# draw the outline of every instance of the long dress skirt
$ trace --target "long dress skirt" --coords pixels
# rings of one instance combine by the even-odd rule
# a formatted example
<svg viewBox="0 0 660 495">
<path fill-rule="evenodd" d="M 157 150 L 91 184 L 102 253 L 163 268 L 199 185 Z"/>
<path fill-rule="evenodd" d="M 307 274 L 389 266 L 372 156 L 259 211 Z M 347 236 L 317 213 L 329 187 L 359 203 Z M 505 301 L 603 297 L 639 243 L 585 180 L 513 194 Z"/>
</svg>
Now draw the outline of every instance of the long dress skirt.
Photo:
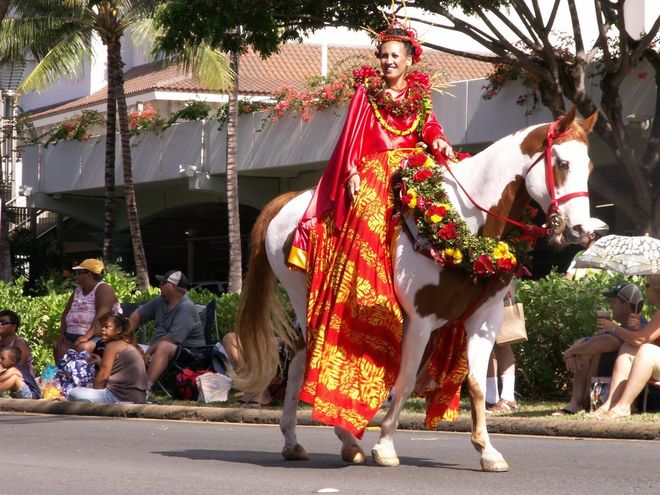
<svg viewBox="0 0 660 495">
<path fill-rule="evenodd" d="M 359 167 L 360 189 L 340 231 L 336 231 L 332 214 L 317 223 L 310 234 L 308 257 L 307 373 L 299 398 L 313 406 L 312 418 L 325 424 L 339 426 L 360 437 L 368 423 L 385 400 L 396 379 L 400 363 L 402 332 L 402 312 L 394 293 L 392 274 L 392 241 L 395 228 L 392 221 L 394 203 L 391 185 L 392 175 L 401 160 L 411 150 L 393 150 L 364 157 Z"/>
</svg>

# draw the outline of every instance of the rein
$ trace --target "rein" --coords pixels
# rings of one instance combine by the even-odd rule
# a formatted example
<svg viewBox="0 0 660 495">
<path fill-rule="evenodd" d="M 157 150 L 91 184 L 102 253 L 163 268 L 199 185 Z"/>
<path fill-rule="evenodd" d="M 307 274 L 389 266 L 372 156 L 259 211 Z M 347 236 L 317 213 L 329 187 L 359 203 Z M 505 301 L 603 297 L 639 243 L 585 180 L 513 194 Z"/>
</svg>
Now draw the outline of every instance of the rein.
<svg viewBox="0 0 660 495">
<path fill-rule="evenodd" d="M 558 212 L 559 204 L 566 202 L 577 197 L 588 197 L 589 193 L 585 191 L 569 193 L 558 198 L 557 199 L 552 162 L 552 146 L 555 139 L 569 135 L 569 131 L 559 133 L 555 131 L 559 121 L 555 121 L 550 124 L 546 138 L 544 141 L 544 153 L 540 155 L 532 164 L 527 171 L 524 177 L 525 179 L 535 165 L 545 158 L 545 167 L 546 183 L 551 201 L 548 210 L 546 214 L 549 221 L 550 227 L 544 228 L 526 224 L 501 215 L 479 205 L 472 197 L 458 180 L 451 169 L 448 163 L 443 164 L 456 183 L 473 205 L 483 212 L 513 225 L 519 228 L 535 240 L 551 233 L 560 233 L 564 228 L 564 222 Z"/>
</svg>

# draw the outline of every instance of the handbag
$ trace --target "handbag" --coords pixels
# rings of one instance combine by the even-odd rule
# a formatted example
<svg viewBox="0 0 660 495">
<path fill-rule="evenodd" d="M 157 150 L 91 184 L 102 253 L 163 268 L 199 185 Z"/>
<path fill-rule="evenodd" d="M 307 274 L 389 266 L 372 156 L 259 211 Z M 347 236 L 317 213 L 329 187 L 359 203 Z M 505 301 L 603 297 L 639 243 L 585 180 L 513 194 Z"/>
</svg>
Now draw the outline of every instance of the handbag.
<svg viewBox="0 0 660 495">
<path fill-rule="evenodd" d="M 504 306 L 504 317 L 502 326 L 496 340 L 496 345 L 510 345 L 526 341 L 528 340 L 525 324 L 524 312 L 522 303 L 517 303 Z"/>
</svg>

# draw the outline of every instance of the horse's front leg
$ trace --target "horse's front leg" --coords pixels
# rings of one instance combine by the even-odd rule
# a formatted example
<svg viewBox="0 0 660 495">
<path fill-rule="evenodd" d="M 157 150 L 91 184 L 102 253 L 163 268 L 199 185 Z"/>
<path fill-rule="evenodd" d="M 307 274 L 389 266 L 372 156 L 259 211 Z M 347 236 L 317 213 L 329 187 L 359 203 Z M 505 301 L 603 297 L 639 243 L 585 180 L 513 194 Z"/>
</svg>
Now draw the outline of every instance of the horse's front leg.
<svg viewBox="0 0 660 495">
<path fill-rule="evenodd" d="M 297 351 L 290 363 L 289 368 L 288 378 L 282 414 L 280 421 L 280 428 L 285 440 L 285 444 L 281 454 L 285 460 L 308 460 L 309 456 L 305 449 L 298 443 L 296 433 L 296 420 L 298 404 L 298 397 L 302 384 L 304 376 L 305 358 L 305 351 L 302 349 Z"/>
<path fill-rule="evenodd" d="M 394 437 L 401 412 L 407 399 L 413 391 L 417 372 L 423 353 L 431 331 L 425 331 L 423 324 L 415 323 L 415 333 L 411 332 L 412 325 L 407 317 L 404 323 L 403 342 L 401 364 L 394 388 L 394 399 L 381 424 L 381 431 L 379 439 L 372 449 L 372 455 L 376 464 L 383 466 L 396 466 L 400 463 L 394 446 Z"/>
<path fill-rule="evenodd" d="M 467 380 L 471 406 L 472 431 L 471 440 L 473 445 L 480 454 L 480 463 L 483 470 L 490 472 L 499 472 L 508 471 L 509 467 L 503 456 L 494 448 L 490 442 L 486 424 L 485 401 L 486 380 L 488 363 L 493 346 L 494 334 L 489 328 L 490 325 L 477 318 L 480 328 L 483 324 L 483 331 L 475 330 L 474 332 L 470 331 L 470 320 L 474 325 L 475 319 L 469 319 L 465 327 L 468 333 L 468 364 L 469 372 Z"/>
</svg>

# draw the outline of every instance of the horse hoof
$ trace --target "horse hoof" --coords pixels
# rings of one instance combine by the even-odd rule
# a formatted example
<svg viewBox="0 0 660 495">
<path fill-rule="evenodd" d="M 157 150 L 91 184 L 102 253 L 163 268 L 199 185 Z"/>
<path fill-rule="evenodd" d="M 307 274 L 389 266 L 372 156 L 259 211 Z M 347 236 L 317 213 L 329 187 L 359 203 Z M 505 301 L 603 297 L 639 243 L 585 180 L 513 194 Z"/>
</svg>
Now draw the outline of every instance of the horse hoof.
<svg viewBox="0 0 660 495">
<path fill-rule="evenodd" d="M 483 471 L 488 472 L 509 472 L 509 466 L 502 456 L 498 458 L 481 458 L 481 466 Z"/>
<path fill-rule="evenodd" d="M 385 455 L 378 450 L 374 448 L 372 451 L 372 456 L 375 463 L 380 466 L 389 467 L 394 467 L 399 465 L 399 459 L 395 453 L 391 455 Z"/>
<path fill-rule="evenodd" d="M 342 460 L 348 463 L 355 464 L 364 464 L 366 461 L 366 457 L 361 447 L 357 445 L 350 445 L 342 448 L 341 454 Z"/>
<path fill-rule="evenodd" d="M 309 460 L 309 456 L 305 449 L 300 444 L 296 443 L 293 447 L 289 447 L 285 446 L 282 451 L 282 455 L 285 460 L 290 461 L 294 461 Z"/>
</svg>

